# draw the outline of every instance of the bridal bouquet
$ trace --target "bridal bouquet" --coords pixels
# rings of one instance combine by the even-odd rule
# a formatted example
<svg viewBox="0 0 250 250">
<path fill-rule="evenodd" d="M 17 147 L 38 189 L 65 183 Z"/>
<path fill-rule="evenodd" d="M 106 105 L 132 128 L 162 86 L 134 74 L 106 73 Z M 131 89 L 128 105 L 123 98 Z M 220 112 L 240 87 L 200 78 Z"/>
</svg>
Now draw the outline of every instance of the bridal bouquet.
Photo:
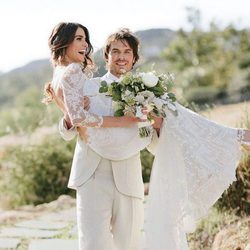
<svg viewBox="0 0 250 250">
<path fill-rule="evenodd" d="M 161 117 L 165 117 L 165 107 L 166 107 L 177 115 L 177 111 L 175 105 L 176 97 L 175 99 L 175 94 L 170 92 L 170 91 L 174 84 L 173 81 L 173 75 L 168 73 L 166 74 L 160 74 L 158 75 L 154 72 L 143 73 L 137 72 L 133 74 L 129 72 L 120 77 L 119 81 L 108 84 L 104 81 L 102 81 L 99 90 L 100 93 L 106 93 L 106 95 L 111 96 L 114 106 L 114 116 L 136 116 L 148 120 L 147 124 L 143 122 L 140 124 L 139 122 L 139 132 L 141 137 L 149 136 L 152 130 L 152 126 L 153 119 L 151 114 Z M 149 112 L 148 116 L 143 115 L 142 110 L 145 107 Z"/>
</svg>

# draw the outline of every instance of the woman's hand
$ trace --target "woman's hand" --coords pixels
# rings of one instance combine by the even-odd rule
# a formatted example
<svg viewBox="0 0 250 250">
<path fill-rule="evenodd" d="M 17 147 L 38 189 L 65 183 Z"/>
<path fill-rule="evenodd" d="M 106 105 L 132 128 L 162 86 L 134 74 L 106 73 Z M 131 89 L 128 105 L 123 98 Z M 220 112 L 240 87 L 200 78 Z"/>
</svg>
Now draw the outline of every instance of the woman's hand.
<svg viewBox="0 0 250 250">
<path fill-rule="evenodd" d="M 90 108 L 90 98 L 88 96 L 84 96 L 83 101 L 83 103 L 84 109 L 88 111 Z"/>
<path fill-rule="evenodd" d="M 249 129 L 245 129 L 244 132 L 243 141 L 248 142 L 250 143 L 250 130 Z"/>
<path fill-rule="evenodd" d="M 245 131 L 244 129 L 244 133 L 241 143 L 241 145 L 245 150 L 250 151 L 250 130 L 246 129 Z"/>
</svg>

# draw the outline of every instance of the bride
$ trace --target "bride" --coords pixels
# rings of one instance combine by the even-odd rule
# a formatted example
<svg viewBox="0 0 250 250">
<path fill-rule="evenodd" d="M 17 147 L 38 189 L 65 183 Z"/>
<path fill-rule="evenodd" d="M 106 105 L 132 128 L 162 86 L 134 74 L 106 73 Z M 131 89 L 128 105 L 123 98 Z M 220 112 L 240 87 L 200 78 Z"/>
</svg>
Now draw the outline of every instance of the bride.
<svg viewBox="0 0 250 250">
<path fill-rule="evenodd" d="M 161 128 L 159 141 L 156 152 L 150 183 L 150 191 L 146 206 L 145 232 L 146 236 L 146 248 L 150 250 L 183 250 L 188 248 L 185 234 L 194 231 L 196 221 L 206 214 L 208 210 L 235 178 L 235 170 L 241 154 L 240 145 L 248 146 L 250 139 L 250 131 L 248 130 L 226 127 L 210 121 L 177 103 L 178 117 L 166 110 L 166 115 Z M 46 87 L 49 101 L 53 99 L 57 102 L 64 102 L 72 124 L 77 127 L 81 138 L 86 141 L 93 150 L 105 158 L 113 160 L 120 160 L 128 158 L 149 145 L 151 137 L 140 138 L 137 124 L 141 119 L 133 117 L 111 117 L 106 115 L 105 108 L 102 101 L 103 95 L 98 93 L 99 84 L 90 86 L 88 80 L 88 64 L 92 63 L 88 55 L 91 50 L 87 45 L 71 55 L 67 55 L 71 60 L 64 58 L 55 66 L 52 83 Z M 84 96 L 89 96 L 91 100 L 89 111 L 85 110 L 82 103 Z"/>
</svg>

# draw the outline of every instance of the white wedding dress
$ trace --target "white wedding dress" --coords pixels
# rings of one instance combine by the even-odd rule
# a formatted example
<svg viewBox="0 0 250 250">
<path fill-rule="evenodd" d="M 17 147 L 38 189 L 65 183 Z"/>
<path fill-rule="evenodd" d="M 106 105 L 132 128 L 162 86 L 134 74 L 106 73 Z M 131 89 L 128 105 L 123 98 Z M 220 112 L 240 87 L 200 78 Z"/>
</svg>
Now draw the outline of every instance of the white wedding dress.
<svg viewBox="0 0 250 250">
<path fill-rule="evenodd" d="M 209 209 L 235 179 L 235 171 L 241 155 L 240 146 L 238 139 L 238 129 L 226 127 L 210 121 L 203 117 L 182 106 L 177 103 L 178 116 L 174 116 L 170 111 L 167 111 L 167 116 L 163 124 L 151 175 L 149 194 L 146 206 L 146 220 L 145 224 L 146 240 L 146 249 L 163 250 L 183 250 L 188 249 L 186 238 L 186 233 L 194 232 L 196 222 L 201 218 L 206 215 Z"/>
<path fill-rule="evenodd" d="M 66 67 L 64 66 L 58 66 L 55 68 L 52 82 L 52 86 L 56 94 L 59 88 L 63 89 L 64 101 L 73 125 L 78 126 L 82 125 L 87 127 L 88 145 L 97 153 L 103 157 L 112 160 L 122 160 L 127 159 L 139 153 L 143 149 L 149 145 L 151 141 L 151 136 L 142 139 L 139 135 L 139 130 L 137 124 L 130 127 L 100 128 L 103 119 L 102 116 L 108 116 L 110 112 L 110 107 L 105 106 L 104 98 L 108 98 L 103 94 L 99 94 L 97 86 L 90 86 L 95 83 L 89 81 L 85 74 L 83 74 L 80 64 L 76 63 L 72 63 Z M 87 112 L 83 107 L 83 99 L 84 95 L 92 95 L 90 108 Z"/>
<path fill-rule="evenodd" d="M 197 220 L 206 215 L 209 209 L 227 188 L 235 179 L 235 170 L 241 154 L 238 136 L 238 129 L 225 127 L 210 121 L 176 103 L 178 113 L 176 117 L 171 111 L 166 110 L 167 115 L 163 123 L 153 166 L 150 183 L 150 190 L 146 205 L 145 232 L 146 240 L 145 247 L 149 250 L 183 250 L 188 249 L 186 238 L 186 233 L 194 231 Z M 89 145 L 99 154 L 108 159 L 119 160 L 127 158 L 145 148 L 150 142 L 151 138 L 139 138 L 137 125 L 131 128 L 98 128 L 102 123 L 102 117 L 105 113 L 98 115 L 98 107 L 102 106 L 101 97 L 97 95 L 91 99 L 91 107 L 89 111 L 83 110 L 82 101 L 84 93 L 84 85 L 87 79 L 78 64 L 72 64 L 66 67 L 56 69 L 53 80 L 53 86 L 56 90 L 59 86 L 63 89 L 64 99 L 71 119 L 75 125 L 84 125 L 88 127 Z M 98 124 L 96 128 L 90 127 L 94 124 Z"/>
</svg>

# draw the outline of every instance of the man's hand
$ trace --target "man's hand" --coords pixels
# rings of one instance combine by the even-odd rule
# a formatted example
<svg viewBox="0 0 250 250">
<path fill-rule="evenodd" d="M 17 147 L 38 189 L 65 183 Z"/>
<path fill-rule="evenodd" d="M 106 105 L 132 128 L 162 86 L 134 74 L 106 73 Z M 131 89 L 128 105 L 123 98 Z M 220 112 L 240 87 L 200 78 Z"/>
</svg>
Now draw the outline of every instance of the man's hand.
<svg viewBox="0 0 250 250">
<path fill-rule="evenodd" d="M 150 112 L 153 110 L 147 107 L 143 107 L 142 109 L 142 113 L 145 115 L 149 115 L 149 113 L 152 118 L 153 118 L 154 122 L 152 125 L 153 127 L 156 131 L 158 136 L 160 135 L 160 131 L 162 124 L 163 120 L 164 119 L 160 117 L 155 115 L 153 112 Z"/>
<path fill-rule="evenodd" d="M 153 115 L 152 116 L 154 120 L 154 122 L 152 126 L 154 126 L 152 127 L 156 130 L 158 137 L 160 134 L 160 130 L 163 122 L 163 118 Z"/>
</svg>

